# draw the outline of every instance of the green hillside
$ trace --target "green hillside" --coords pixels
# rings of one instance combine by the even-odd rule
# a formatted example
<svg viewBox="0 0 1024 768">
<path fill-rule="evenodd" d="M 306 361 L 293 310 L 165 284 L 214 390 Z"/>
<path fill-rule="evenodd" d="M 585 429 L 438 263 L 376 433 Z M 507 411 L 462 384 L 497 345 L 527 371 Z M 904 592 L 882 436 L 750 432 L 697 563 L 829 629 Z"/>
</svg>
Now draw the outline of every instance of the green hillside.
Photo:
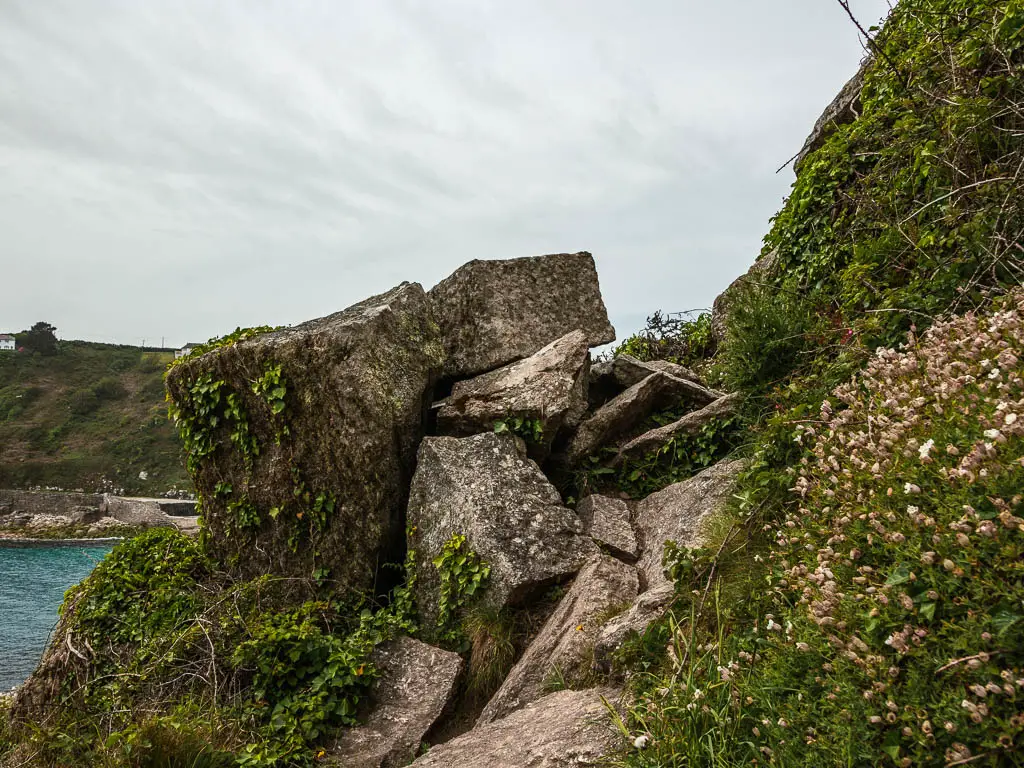
<svg viewBox="0 0 1024 768">
<path fill-rule="evenodd" d="M 52 356 L 29 352 L 0 353 L 0 487 L 20 488 L 42 486 L 99 491 L 117 488 L 132 494 L 159 494 L 173 488 L 191 488 L 183 463 L 180 441 L 172 424 L 167 420 L 162 375 L 173 354 L 166 352 L 142 352 L 139 348 L 64 340 Z"/>
</svg>

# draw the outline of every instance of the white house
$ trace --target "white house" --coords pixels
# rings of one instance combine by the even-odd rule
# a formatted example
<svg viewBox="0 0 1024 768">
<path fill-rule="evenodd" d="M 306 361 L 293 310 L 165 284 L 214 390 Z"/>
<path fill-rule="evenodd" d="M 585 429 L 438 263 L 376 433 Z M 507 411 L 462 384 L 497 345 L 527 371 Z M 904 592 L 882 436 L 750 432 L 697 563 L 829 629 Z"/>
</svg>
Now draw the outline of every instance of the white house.
<svg viewBox="0 0 1024 768">
<path fill-rule="evenodd" d="M 16 341 L 14 335 L 6 334 L 0 334 L 0 351 L 16 351 Z"/>
<path fill-rule="evenodd" d="M 185 345 L 181 348 L 175 351 L 175 359 L 179 358 L 184 357 L 190 354 L 194 349 L 202 344 L 201 342 L 193 342 Z"/>
</svg>

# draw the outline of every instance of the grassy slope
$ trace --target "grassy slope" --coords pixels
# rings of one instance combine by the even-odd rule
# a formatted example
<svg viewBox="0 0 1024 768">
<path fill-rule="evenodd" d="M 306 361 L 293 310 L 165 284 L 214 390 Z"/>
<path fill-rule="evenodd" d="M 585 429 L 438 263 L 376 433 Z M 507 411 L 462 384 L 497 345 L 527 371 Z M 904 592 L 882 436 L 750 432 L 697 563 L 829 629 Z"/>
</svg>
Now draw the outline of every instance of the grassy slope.
<svg viewBox="0 0 1024 768">
<path fill-rule="evenodd" d="M 624 730 L 649 736 L 648 746 L 622 757 L 628 766 L 1010 765 L 1023 762 L 1020 623 L 1024 622 L 1020 573 L 1020 493 L 1019 437 L 991 438 L 1019 404 L 1021 327 L 1016 316 L 994 335 L 987 320 L 939 327 L 939 340 L 911 341 L 907 355 L 871 363 L 876 348 L 900 345 L 913 325 L 920 331 L 941 317 L 992 308 L 1000 294 L 1019 283 L 1024 265 L 1024 201 L 1019 194 L 1024 155 L 1024 3 L 989 0 L 902 0 L 878 40 L 879 54 L 868 70 L 860 115 L 808 158 L 765 243 L 778 254 L 777 265 L 735 299 L 728 342 L 711 365 L 724 385 L 747 394 L 749 471 L 740 481 L 731 521 L 716 521 L 731 536 L 718 551 L 683 553 L 679 597 L 672 614 L 626 651 L 640 700 Z M 962 466 L 958 457 L 977 457 L 972 476 L 943 476 Z M 993 361 L 1006 352 L 1003 369 L 990 379 Z"/>
<path fill-rule="evenodd" d="M 135 348 L 74 341 L 61 342 L 59 354 L 50 357 L 28 354 L 0 354 L 0 487 L 48 486 L 91 491 L 119 488 L 128 493 L 159 494 L 171 488 L 191 488 L 184 469 L 180 440 L 167 418 L 162 377 L 171 353 L 143 353 Z M 148 472 L 148 480 L 139 480 L 140 471 Z"/>
</svg>

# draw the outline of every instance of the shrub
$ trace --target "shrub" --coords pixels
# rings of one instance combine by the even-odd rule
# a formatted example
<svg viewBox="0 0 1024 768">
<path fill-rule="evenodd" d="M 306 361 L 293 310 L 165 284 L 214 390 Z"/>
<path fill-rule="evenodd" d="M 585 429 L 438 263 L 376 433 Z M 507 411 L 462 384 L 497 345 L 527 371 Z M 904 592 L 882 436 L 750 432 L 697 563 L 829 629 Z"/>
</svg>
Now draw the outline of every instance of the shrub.
<svg viewBox="0 0 1024 768">
<path fill-rule="evenodd" d="M 118 378 L 108 376 L 101 379 L 90 388 L 93 393 L 100 401 L 113 401 L 121 399 L 127 394 L 127 390 Z"/>
<path fill-rule="evenodd" d="M 100 400 L 92 390 L 81 390 L 71 394 L 68 400 L 69 408 L 72 414 L 83 416 L 92 413 L 98 409 L 101 404 Z"/>
<path fill-rule="evenodd" d="M 714 350 L 714 343 L 711 334 L 711 317 L 709 313 L 694 311 L 675 313 L 664 313 L 657 311 L 647 318 L 645 328 L 627 339 L 615 349 L 614 355 L 628 354 L 642 361 L 666 360 L 684 365 L 692 365 L 700 363 L 710 356 Z"/>
</svg>

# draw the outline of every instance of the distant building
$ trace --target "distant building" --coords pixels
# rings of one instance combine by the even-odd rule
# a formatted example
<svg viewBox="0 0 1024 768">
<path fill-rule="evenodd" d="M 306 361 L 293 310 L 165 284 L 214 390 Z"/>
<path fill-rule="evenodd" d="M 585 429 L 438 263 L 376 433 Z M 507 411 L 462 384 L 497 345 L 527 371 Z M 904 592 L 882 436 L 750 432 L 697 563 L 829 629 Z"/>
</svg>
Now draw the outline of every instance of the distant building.
<svg viewBox="0 0 1024 768">
<path fill-rule="evenodd" d="M 175 351 L 175 358 L 180 358 L 188 355 L 197 347 L 201 346 L 204 342 L 192 342 L 185 345 L 181 348 Z"/>
<path fill-rule="evenodd" d="M 6 334 L 0 334 L 0 351 L 16 351 L 16 341 L 14 335 Z"/>
</svg>

